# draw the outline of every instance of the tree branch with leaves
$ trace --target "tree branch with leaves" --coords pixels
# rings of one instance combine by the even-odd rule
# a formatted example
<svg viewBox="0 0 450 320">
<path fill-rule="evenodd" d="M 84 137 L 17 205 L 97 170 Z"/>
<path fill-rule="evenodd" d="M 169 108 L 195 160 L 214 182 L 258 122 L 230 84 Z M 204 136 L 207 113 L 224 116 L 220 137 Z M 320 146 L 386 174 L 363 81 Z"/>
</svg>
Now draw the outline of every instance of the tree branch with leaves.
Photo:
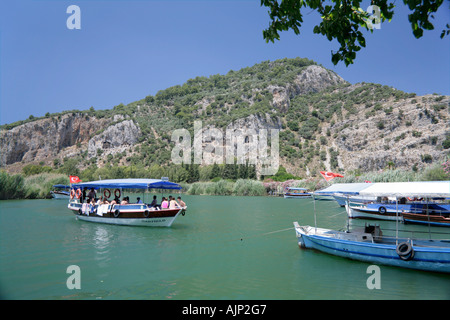
<svg viewBox="0 0 450 320">
<path fill-rule="evenodd" d="M 261 0 L 261 5 L 269 8 L 270 23 L 268 28 L 263 31 L 263 36 L 266 42 L 280 40 L 279 32 L 292 29 L 297 36 L 303 23 L 303 15 L 302 10 L 311 10 L 316 11 L 320 14 L 322 19 L 321 23 L 315 26 L 313 32 L 326 36 L 329 41 L 337 40 L 340 46 L 337 52 L 332 52 L 331 60 L 335 65 L 342 60 L 347 66 L 353 63 L 359 50 L 367 45 L 361 29 L 365 29 L 373 32 L 374 25 L 387 20 L 391 21 L 394 14 L 395 4 L 386 0 L 372 0 L 371 6 L 377 13 L 363 11 L 360 7 L 362 0 L 333 0 L 329 1 L 319 0 Z M 412 12 L 407 18 L 411 24 L 413 35 L 417 38 L 422 37 L 424 30 L 433 30 L 434 26 L 429 19 L 434 19 L 433 14 L 440 8 L 445 0 L 402 0 Z M 441 38 L 450 34 L 450 24 L 446 24 L 446 28 L 441 33 Z"/>
</svg>

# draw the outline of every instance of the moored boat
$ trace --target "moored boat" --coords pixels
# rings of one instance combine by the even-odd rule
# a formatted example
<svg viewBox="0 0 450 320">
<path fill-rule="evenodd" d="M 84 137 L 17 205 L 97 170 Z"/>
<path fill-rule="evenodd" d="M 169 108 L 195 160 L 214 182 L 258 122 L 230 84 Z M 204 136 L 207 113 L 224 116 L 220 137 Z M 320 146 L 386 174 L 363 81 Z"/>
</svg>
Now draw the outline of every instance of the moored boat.
<svg viewBox="0 0 450 320">
<path fill-rule="evenodd" d="M 346 201 L 350 197 L 357 197 L 360 191 L 371 185 L 367 183 L 335 183 L 323 189 L 315 191 L 313 194 L 315 199 L 320 200 L 336 200 L 340 206 L 344 206 Z"/>
<path fill-rule="evenodd" d="M 350 198 L 348 204 L 345 205 L 349 218 L 360 218 L 386 220 L 398 220 L 403 221 L 406 216 L 409 221 L 415 221 L 414 217 L 416 217 L 418 221 L 429 220 L 427 216 L 432 217 L 432 220 L 442 220 L 443 223 L 447 220 L 441 218 L 449 217 L 450 213 L 450 205 L 431 201 L 425 201 L 405 203 L 407 198 L 402 198 L 401 201 L 386 202 L 364 203 L 354 203 Z"/>
<path fill-rule="evenodd" d="M 336 201 L 341 207 L 345 207 L 346 202 L 356 203 L 358 204 L 362 204 L 376 201 L 376 197 L 364 196 L 350 196 L 343 193 L 335 193 L 333 196 Z"/>
<path fill-rule="evenodd" d="M 343 231 L 338 231 L 330 229 L 318 228 L 314 226 L 300 226 L 297 222 L 293 222 L 298 244 L 301 248 L 310 248 L 334 255 L 376 264 L 381 264 L 427 271 L 450 273 L 450 240 L 444 239 L 431 239 L 431 231 L 429 239 L 422 239 L 402 237 L 398 237 L 398 219 L 396 219 L 396 235 L 390 237 L 383 235 L 380 226 L 366 226 L 362 229 L 358 229 Z M 431 183 L 383 183 L 375 184 L 361 192 L 364 195 L 379 197 L 392 196 L 396 198 L 422 196 L 427 198 L 446 197 L 450 196 L 450 181 Z"/>
<path fill-rule="evenodd" d="M 404 223 L 409 223 L 427 225 L 431 226 L 450 227 L 450 214 L 435 213 L 437 212 L 424 214 L 414 213 L 409 213 L 403 212 L 402 215 Z"/>
<path fill-rule="evenodd" d="M 179 215 L 184 215 L 187 207 L 165 208 L 144 203 L 132 203 L 122 204 L 116 203 L 94 204 L 84 203 L 81 190 L 88 189 L 100 190 L 105 198 L 109 198 L 114 193 L 115 197 L 120 197 L 123 191 L 130 189 L 138 189 L 145 191 L 152 189 L 179 190 L 182 188 L 178 184 L 164 180 L 154 179 L 114 179 L 110 180 L 103 180 L 81 183 L 72 185 L 72 190 L 73 199 L 70 200 L 68 207 L 76 216 L 78 220 L 100 223 L 135 226 L 153 226 L 170 227 Z"/>
<path fill-rule="evenodd" d="M 58 184 L 52 186 L 53 189 L 50 193 L 54 199 L 61 199 L 68 200 L 70 197 L 70 186 L 66 185 Z"/>
<path fill-rule="evenodd" d="M 312 194 L 305 188 L 300 188 L 288 187 L 284 195 L 284 198 L 308 198 L 312 196 Z"/>
<path fill-rule="evenodd" d="M 349 218 L 379 219 L 380 220 L 390 220 L 395 221 L 397 220 L 402 221 L 402 216 L 397 214 L 398 212 L 394 204 L 392 209 L 392 205 L 383 204 L 379 203 L 353 203 L 349 202 L 351 203 L 345 205 L 346 210 Z"/>
<path fill-rule="evenodd" d="M 304 248 L 315 249 L 330 254 L 356 260 L 372 263 L 429 271 L 450 273 L 450 240 L 426 240 L 406 238 L 384 237 L 378 226 L 367 226 L 363 230 L 348 232 L 344 232 L 310 226 L 300 226 L 298 222 L 294 222 L 294 226 L 299 247 Z"/>
</svg>

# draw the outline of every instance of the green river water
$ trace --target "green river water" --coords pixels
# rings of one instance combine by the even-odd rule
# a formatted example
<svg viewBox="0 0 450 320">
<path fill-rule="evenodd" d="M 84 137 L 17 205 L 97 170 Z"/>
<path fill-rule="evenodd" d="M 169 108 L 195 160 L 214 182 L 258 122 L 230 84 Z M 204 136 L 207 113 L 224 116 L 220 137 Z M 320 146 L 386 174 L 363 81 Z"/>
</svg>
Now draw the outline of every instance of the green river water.
<svg viewBox="0 0 450 320">
<path fill-rule="evenodd" d="M 175 300 L 292 300 L 315 299 L 450 299 L 450 275 L 416 271 L 380 265 L 380 289 L 369 289 L 367 285 L 369 264 L 337 257 L 314 251 L 299 249 L 292 222 L 314 225 L 314 204 L 312 200 L 268 197 L 208 196 L 182 196 L 188 205 L 187 215 L 178 217 L 170 228 L 133 227 L 109 225 L 78 221 L 67 208 L 67 200 L 26 200 L 0 201 L 0 294 L 3 299 L 134 299 Z M 333 201 L 316 201 L 315 206 L 318 227 L 341 229 L 346 228 L 347 218 L 345 212 Z M 78 266 L 80 289 L 69 289 L 66 282 L 70 275 L 66 269 L 72 265 Z M 403 229 L 427 232 L 429 228 L 422 226 L 400 225 Z M 446 228 L 432 228 L 435 232 L 448 233 L 438 237 L 450 238 L 450 230 Z M 381 227 L 395 229 L 395 222 L 380 221 Z M 350 223 L 364 225 L 364 219 Z"/>
</svg>

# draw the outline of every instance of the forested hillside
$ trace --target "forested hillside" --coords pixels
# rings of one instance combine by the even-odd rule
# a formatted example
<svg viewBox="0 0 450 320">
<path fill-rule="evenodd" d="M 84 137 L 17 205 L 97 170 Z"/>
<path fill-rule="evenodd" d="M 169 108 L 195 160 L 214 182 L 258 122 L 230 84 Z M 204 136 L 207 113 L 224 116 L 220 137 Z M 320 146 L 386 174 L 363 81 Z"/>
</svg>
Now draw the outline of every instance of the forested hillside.
<svg viewBox="0 0 450 320">
<path fill-rule="evenodd" d="M 86 110 L 71 110 L 56 114 L 47 114 L 43 117 L 30 116 L 27 120 L 2 126 L 0 137 L 2 148 L 0 163 L 2 168 L 11 173 L 22 173 L 26 176 L 43 172 L 55 172 L 78 175 L 85 180 L 125 177 L 146 177 L 159 178 L 164 175 L 177 182 L 219 179 L 259 178 L 259 168 L 249 164 L 174 165 L 170 159 L 174 144 L 170 137 L 174 129 L 185 128 L 194 136 L 194 121 L 202 121 L 203 128 L 235 129 L 244 127 L 257 130 L 268 128 L 280 130 L 280 176 L 304 178 L 317 175 L 319 170 L 332 170 L 355 173 L 397 168 L 416 171 L 445 160 L 450 151 L 449 112 L 450 97 L 436 94 L 418 96 L 378 84 L 364 83 L 350 84 L 336 74 L 307 59 L 298 58 L 264 62 L 222 75 L 189 79 L 184 84 L 171 87 L 127 105 L 120 104 L 108 110 L 96 110 L 94 106 Z M 39 110 L 45 110 L 45 106 L 39 106 Z"/>
</svg>

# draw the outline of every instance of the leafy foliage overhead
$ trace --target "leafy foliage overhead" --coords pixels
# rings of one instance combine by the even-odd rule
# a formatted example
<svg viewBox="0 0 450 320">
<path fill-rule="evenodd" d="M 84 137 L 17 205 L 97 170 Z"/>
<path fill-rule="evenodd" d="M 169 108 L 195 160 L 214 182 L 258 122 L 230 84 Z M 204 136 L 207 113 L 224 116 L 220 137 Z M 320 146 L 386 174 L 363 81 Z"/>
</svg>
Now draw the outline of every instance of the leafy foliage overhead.
<svg viewBox="0 0 450 320">
<path fill-rule="evenodd" d="M 279 32 L 291 29 L 298 35 L 303 22 L 303 16 L 304 10 L 315 10 L 322 16 L 322 22 L 314 27 L 313 33 L 325 35 L 329 41 L 336 39 L 340 46 L 338 52 L 332 52 L 332 61 L 335 65 L 342 60 L 346 65 L 352 64 L 358 51 L 366 45 L 364 36 L 359 27 L 373 32 L 373 24 L 391 20 L 394 14 L 395 1 L 381 0 L 371 0 L 371 6 L 377 8 L 377 14 L 372 14 L 361 9 L 361 0 L 333 0 L 329 1 L 319 0 L 261 0 L 261 5 L 269 8 L 270 23 L 268 28 L 263 31 L 263 37 L 268 42 L 280 39 Z M 429 21 L 445 0 L 402 0 L 412 11 L 408 16 L 414 36 L 418 38 L 422 37 L 424 30 L 433 30 L 435 26 Z M 442 31 L 441 38 L 450 33 L 450 25 L 446 24 L 447 29 Z"/>
</svg>

